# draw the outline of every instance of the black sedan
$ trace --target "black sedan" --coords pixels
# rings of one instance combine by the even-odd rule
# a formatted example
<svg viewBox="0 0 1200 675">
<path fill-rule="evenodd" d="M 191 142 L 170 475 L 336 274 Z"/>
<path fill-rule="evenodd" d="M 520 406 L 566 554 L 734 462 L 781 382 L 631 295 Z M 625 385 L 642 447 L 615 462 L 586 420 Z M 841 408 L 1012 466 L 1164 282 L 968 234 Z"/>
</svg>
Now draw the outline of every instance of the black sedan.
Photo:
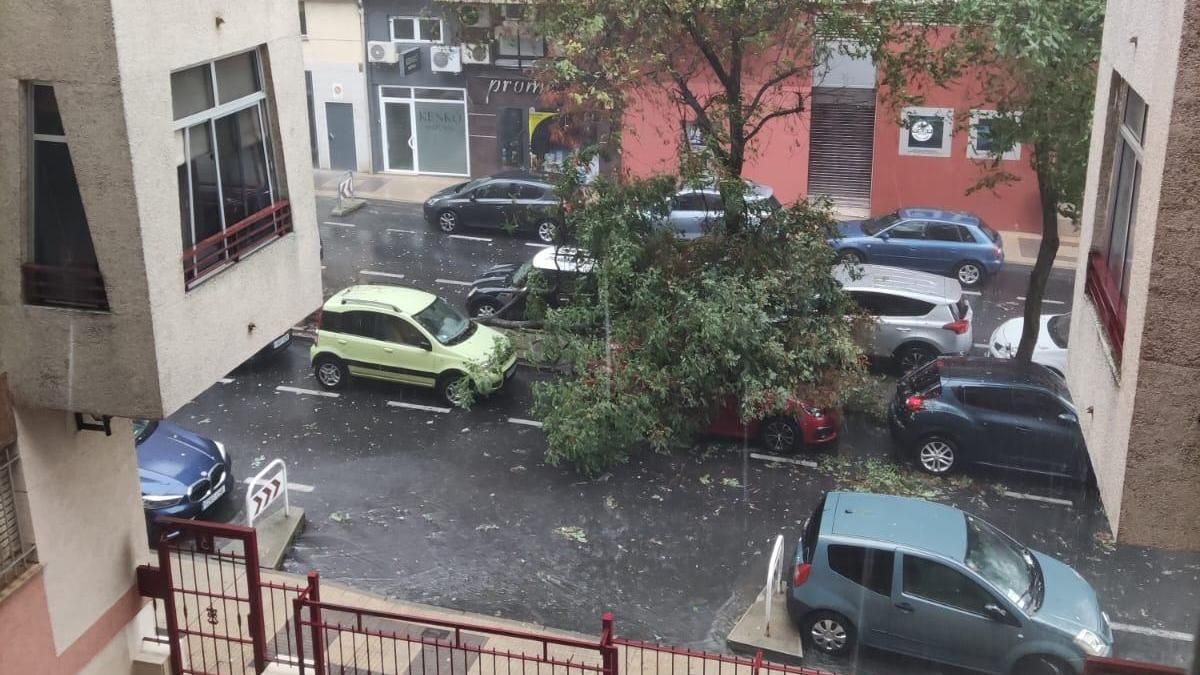
<svg viewBox="0 0 1200 675">
<path fill-rule="evenodd" d="M 551 308 L 560 305 L 576 292 L 589 290 L 589 284 L 579 284 L 581 279 L 586 279 L 592 264 L 586 253 L 572 247 L 545 247 L 526 263 L 511 263 L 496 265 L 487 269 L 471 285 L 467 300 L 467 310 L 471 317 L 495 317 L 511 320 L 521 320 L 525 318 L 530 273 L 535 270 L 542 275 L 544 287 L 540 292 L 542 301 Z"/>
<path fill-rule="evenodd" d="M 508 232 L 532 234 L 545 243 L 552 243 L 558 230 L 560 203 L 553 185 L 543 177 L 529 172 L 513 171 L 482 178 L 446 188 L 436 193 L 424 202 L 424 218 L 429 226 L 446 233 L 453 233 L 467 227 L 496 229 Z"/>
</svg>

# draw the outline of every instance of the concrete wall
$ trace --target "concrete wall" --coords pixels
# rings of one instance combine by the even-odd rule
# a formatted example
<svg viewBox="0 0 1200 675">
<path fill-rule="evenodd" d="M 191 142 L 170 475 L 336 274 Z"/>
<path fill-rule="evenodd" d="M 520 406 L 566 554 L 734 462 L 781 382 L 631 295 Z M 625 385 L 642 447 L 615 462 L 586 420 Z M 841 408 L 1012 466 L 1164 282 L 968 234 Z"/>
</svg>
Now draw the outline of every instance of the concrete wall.
<svg viewBox="0 0 1200 675">
<path fill-rule="evenodd" d="M 1171 236 L 1156 246 L 1156 229 L 1166 222 L 1160 209 L 1170 206 L 1168 217 L 1186 214 L 1184 200 L 1195 192 L 1174 193 L 1189 180 L 1180 170 L 1195 174 L 1196 146 L 1181 146 L 1174 152 L 1191 153 L 1191 160 L 1180 156 L 1172 170 L 1174 183 L 1163 183 L 1170 136 L 1184 131 L 1173 126 L 1173 108 L 1181 103 L 1194 109 L 1195 102 L 1176 101 L 1176 81 L 1183 13 L 1186 0 L 1166 0 L 1151 13 L 1137 0 L 1109 0 L 1098 77 L 1081 237 L 1085 250 L 1101 243 L 1107 232 L 1107 193 L 1111 178 L 1111 156 L 1116 122 L 1110 112 L 1114 71 L 1142 96 L 1149 107 L 1133 244 L 1123 354 L 1115 359 L 1092 304 L 1084 295 L 1086 266 L 1077 269 L 1067 377 L 1072 395 L 1081 412 L 1081 422 L 1106 510 L 1115 533 L 1126 542 L 1200 548 L 1200 534 L 1179 525 L 1179 518 L 1200 519 L 1200 499 L 1196 498 L 1195 436 L 1195 414 L 1185 412 L 1179 402 L 1186 398 L 1182 384 L 1189 379 L 1193 389 L 1197 374 L 1182 374 L 1178 368 L 1191 368 L 1177 329 L 1196 324 L 1160 313 L 1178 309 L 1156 299 L 1157 294 L 1195 285 L 1182 260 L 1198 252 L 1185 247 L 1191 237 Z M 1171 246 L 1173 264 L 1159 261 L 1159 246 Z M 1160 309 L 1159 320 L 1148 321 L 1150 306 Z M 1166 348 L 1150 343 L 1175 340 Z M 1177 482 L 1191 479 L 1190 489 Z M 1160 365 L 1146 361 L 1164 359 Z"/>
<path fill-rule="evenodd" d="M 303 41 L 304 68 L 312 74 L 314 99 L 314 120 L 317 138 L 317 162 L 319 167 L 330 168 L 328 130 L 326 124 L 325 102 L 349 103 L 354 106 L 355 140 L 357 171 L 367 172 L 371 170 L 370 120 L 368 108 L 364 68 L 365 58 L 359 11 L 356 3 L 351 0 L 309 0 L 305 1 L 307 34 Z M 334 87 L 340 88 L 340 95 Z"/>
<path fill-rule="evenodd" d="M 306 0 L 304 4 L 306 19 L 306 32 L 303 42 L 303 56 L 306 64 L 361 64 L 364 59 L 363 42 L 357 3 L 352 0 Z"/>
</svg>

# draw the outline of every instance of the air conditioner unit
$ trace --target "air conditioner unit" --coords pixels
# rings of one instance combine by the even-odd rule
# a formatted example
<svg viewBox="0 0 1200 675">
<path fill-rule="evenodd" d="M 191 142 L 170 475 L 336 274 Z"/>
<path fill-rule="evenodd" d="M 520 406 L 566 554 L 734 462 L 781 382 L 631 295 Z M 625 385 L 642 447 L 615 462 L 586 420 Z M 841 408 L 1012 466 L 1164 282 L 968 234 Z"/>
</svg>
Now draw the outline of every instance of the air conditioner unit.
<svg viewBox="0 0 1200 675">
<path fill-rule="evenodd" d="M 369 41 L 367 50 L 368 54 L 368 61 L 372 63 L 379 63 L 394 64 L 398 62 L 399 58 L 395 43 L 388 41 Z"/>
<path fill-rule="evenodd" d="M 503 17 L 507 20 L 522 20 L 525 16 L 526 8 L 525 4 L 510 3 L 510 4 L 503 4 Z"/>
<path fill-rule="evenodd" d="M 489 28 L 493 26 L 492 8 L 488 5 L 474 4 L 462 5 L 458 12 L 459 19 L 463 28 Z"/>
<path fill-rule="evenodd" d="M 462 64 L 491 64 L 490 44 L 482 43 L 476 44 L 462 44 Z"/>
<path fill-rule="evenodd" d="M 461 54 L 458 46 L 434 46 L 430 48 L 430 63 L 432 72 L 440 72 L 459 73 L 462 69 Z"/>
</svg>

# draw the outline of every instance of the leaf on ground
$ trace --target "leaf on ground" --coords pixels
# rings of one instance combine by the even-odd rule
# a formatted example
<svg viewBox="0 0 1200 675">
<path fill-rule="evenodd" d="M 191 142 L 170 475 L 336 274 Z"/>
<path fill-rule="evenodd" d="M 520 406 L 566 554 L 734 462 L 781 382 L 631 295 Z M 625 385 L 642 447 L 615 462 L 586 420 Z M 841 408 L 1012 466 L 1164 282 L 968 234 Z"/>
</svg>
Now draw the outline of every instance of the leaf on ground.
<svg viewBox="0 0 1200 675">
<path fill-rule="evenodd" d="M 610 495 L 605 497 L 604 501 L 605 507 L 611 510 L 615 510 L 617 507 L 617 503 L 614 497 Z"/>
<path fill-rule="evenodd" d="M 722 484 L 727 487 L 738 488 L 742 486 L 739 480 L 735 478 L 722 478 Z"/>
<path fill-rule="evenodd" d="M 699 481 L 701 484 L 706 486 L 711 484 L 712 480 L 709 474 L 705 474 L 700 477 Z"/>
<path fill-rule="evenodd" d="M 330 514 L 329 519 L 334 522 L 341 523 L 346 523 L 351 521 L 352 519 L 349 513 L 344 511 L 336 511 Z"/>
<path fill-rule="evenodd" d="M 555 529 L 556 533 L 563 537 L 580 544 L 587 544 L 588 540 L 585 532 L 582 528 L 575 526 L 561 526 Z"/>
<path fill-rule="evenodd" d="M 475 529 L 477 531 L 484 532 L 499 529 L 499 526 L 491 523 L 485 523 L 477 526 Z"/>
</svg>

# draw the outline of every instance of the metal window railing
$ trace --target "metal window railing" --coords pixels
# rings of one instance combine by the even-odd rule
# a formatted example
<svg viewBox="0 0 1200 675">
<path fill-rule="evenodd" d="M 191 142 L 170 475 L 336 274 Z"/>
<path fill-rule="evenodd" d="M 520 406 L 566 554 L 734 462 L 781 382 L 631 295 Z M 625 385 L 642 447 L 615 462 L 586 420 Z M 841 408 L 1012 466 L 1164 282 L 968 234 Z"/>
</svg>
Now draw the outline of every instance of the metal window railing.
<svg viewBox="0 0 1200 675">
<path fill-rule="evenodd" d="M 20 528 L 14 477 L 18 458 L 15 446 L 0 447 L 0 590 L 14 580 L 34 561 L 35 547 L 23 537 Z"/>
<path fill-rule="evenodd" d="M 292 220 L 290 204 L 287 200 L 282 200 L 254 213 L 220 232 L 205 239 L 183 252 L 182 259 L 186 288 L 190 289 L 219 270 L 238 261 L 242 258 L 292 231 Z"/>
</svg>

